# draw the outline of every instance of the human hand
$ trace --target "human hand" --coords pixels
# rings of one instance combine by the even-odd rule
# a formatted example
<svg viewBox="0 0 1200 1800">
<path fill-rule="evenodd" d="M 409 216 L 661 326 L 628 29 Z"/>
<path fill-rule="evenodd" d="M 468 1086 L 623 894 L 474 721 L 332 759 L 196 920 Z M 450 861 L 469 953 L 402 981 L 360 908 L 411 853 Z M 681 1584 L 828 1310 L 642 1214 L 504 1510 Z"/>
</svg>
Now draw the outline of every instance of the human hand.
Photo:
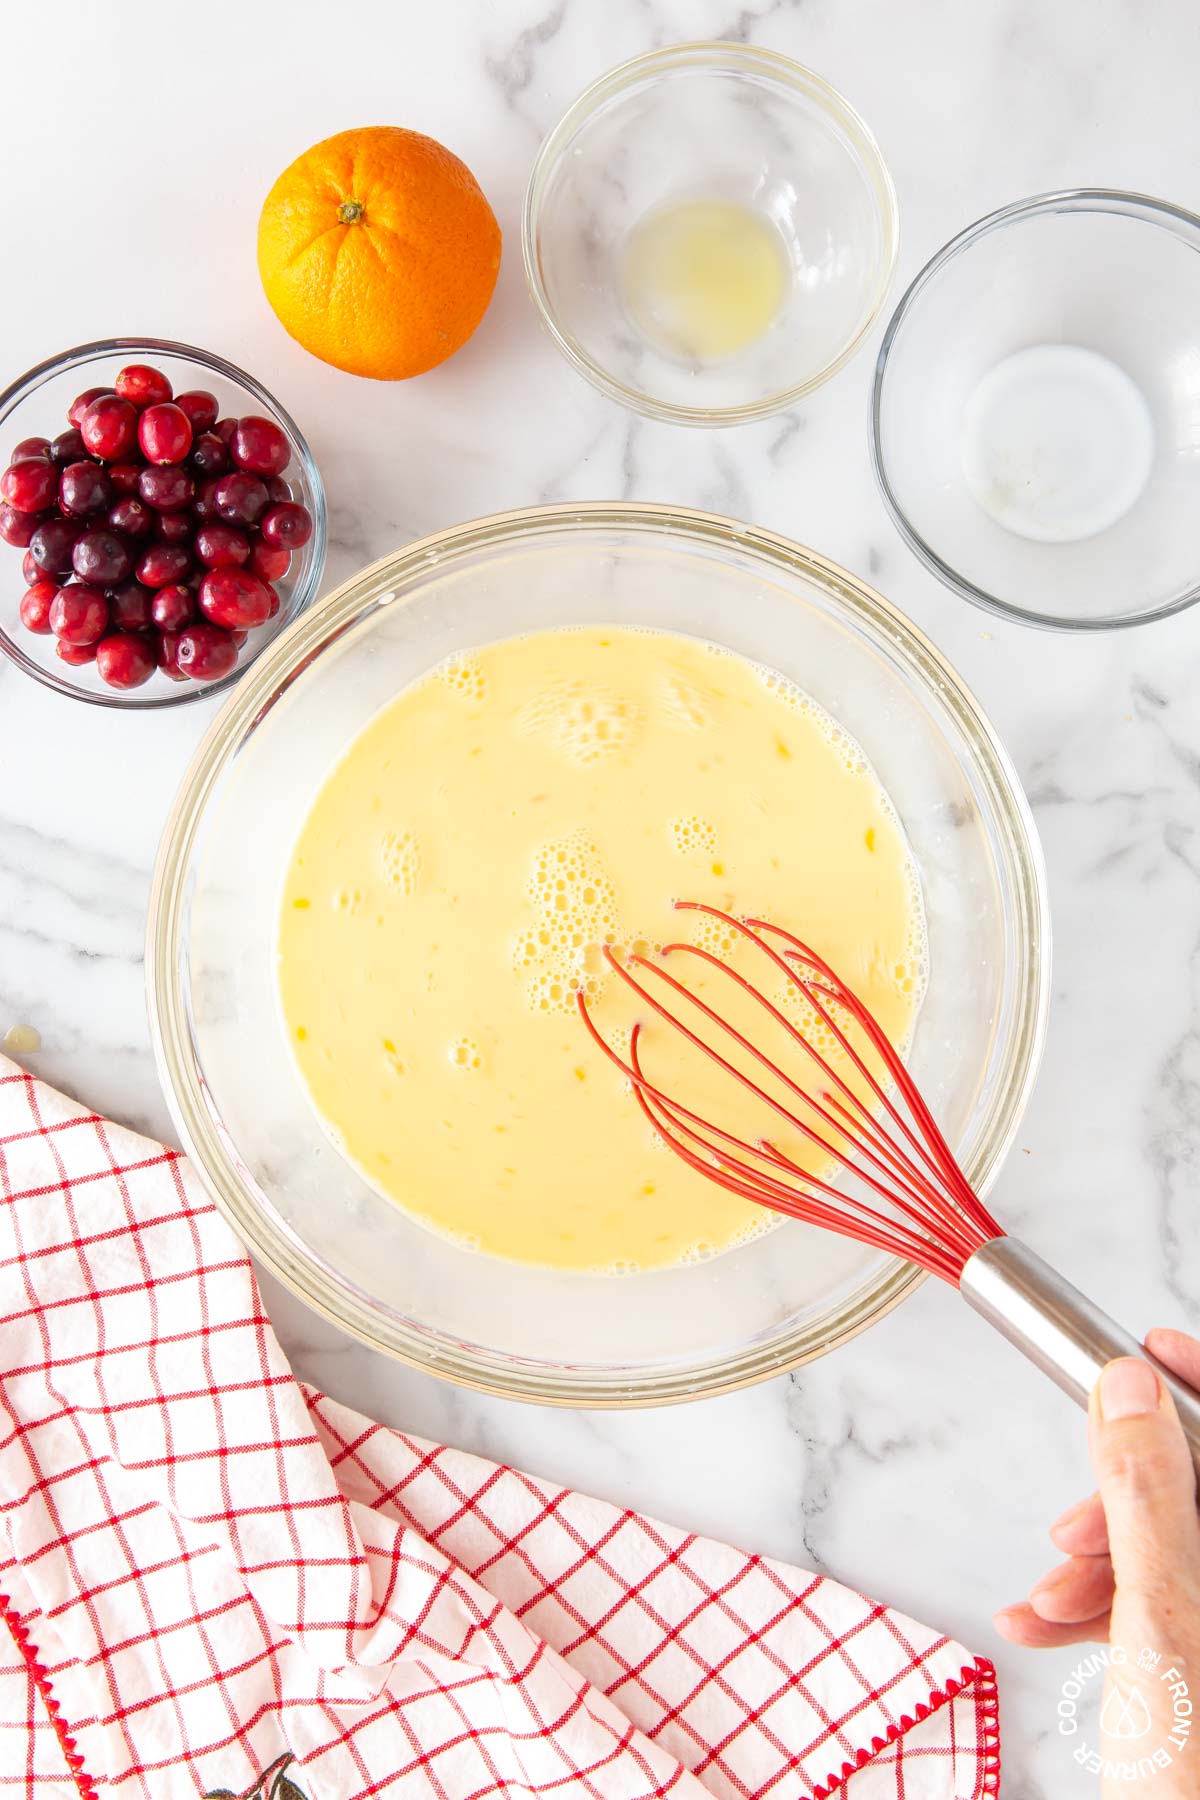
<svg viewBox="0 0 1200 1800">
<path fill-rule="evenodd" d="M 1035 1584 L 1027 1600 L 996 1615 L 997 1630 L 1012 1642 L 1031 1647 L 1055 1647 L 1096 1641 L 1110 1645 L 1102 1722 L 1150 1724 L 1136 1736 L 1102 1732 L 1102 1757 L 1125 1772 L 1104 1771 L 1102 1790 L 1114 1799 L 1194 1800 L 1200 1789 L 1200 1740 L 1188 1743 L 1189 1703 L 1200 1703 L 1200 1516 L 1197 1512 L 1195 1468 L 1170 1395 L 1149 1365 L 1129 1357 L 1109 1364 L 1091 1395 L 1088 1444 L 1100 1491 L 1064 1513 L 1051 1528 L 1051 1539 L 1068 1559 Z M 1176 1331 L 1156 1328 L 1146 1338 L 1146 1349 L 1190 1385 L 1200 1389 L 1200 1342 Z M 1169 1765 L 1150 1763 L 1140 1777 L 1136 1764 L 1162 1750 L 1170 1756 Z M 1150 1668 L 1137 1666 L 1143 1650 L 1159 1659 Z M 1132 1697 L 1135 1686 L 1147 1711 Z"/>
</svg>

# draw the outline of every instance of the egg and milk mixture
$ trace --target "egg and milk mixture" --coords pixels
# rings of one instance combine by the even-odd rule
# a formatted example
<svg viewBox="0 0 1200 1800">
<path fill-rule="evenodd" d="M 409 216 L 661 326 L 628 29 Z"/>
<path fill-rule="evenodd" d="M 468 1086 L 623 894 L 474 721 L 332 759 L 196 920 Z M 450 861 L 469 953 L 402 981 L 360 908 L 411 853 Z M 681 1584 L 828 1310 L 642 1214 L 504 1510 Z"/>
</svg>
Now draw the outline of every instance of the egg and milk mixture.
<svg viewBox="0 0 1200 1800">
<path fill-rule="evenodd" d="M 575 1008 L 581 987 L 609 1039 L 626 1048 L 636 1010 L 600 952 L 606 942 L 632 950 L 683 938 L 726 955 L 731 949 L 716 921 L 672 910 L 677 897 L 768 917 L 805 937 L 857 990 L 895 1041 L 905 1042 L 921 999 L 925 942 L 917 872 L 890 803 L 857 746 L 799 690 L 738 656 L 683 636 L 613 627 L 543 631 L 493 644 L 444 665 L 405 689 L 369 722 L 331 773 L 304 823 L 285 881 L 279 924 L 279 988 L 287 1034 L 314 1107 L 341 1149 L 374 1187 L 430 1227 L 471 1248 L 561 1269 L 625 1272 L 694 1261 L 768 1228 L 774 1217 L 687 1169 L 655 1136 L 629 1087 L 590 1040 Z M 713 1071 L 690 1068 L 687 1088 L 736 1130 L 738 1097 L 703 1090 Z"/>
</svg>

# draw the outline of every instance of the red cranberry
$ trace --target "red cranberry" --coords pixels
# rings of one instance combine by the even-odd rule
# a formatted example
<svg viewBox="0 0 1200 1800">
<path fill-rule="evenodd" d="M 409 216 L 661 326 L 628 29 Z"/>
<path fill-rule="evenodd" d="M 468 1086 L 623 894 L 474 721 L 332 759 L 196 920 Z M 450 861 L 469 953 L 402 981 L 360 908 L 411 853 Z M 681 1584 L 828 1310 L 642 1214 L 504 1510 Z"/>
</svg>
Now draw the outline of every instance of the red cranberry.
<svg viewBox="0 0 1200 1800">
<path fill-rule="evenodd" d="M 245 565 L 250 553 L 250 542 L 245 533 L 232 526 L 219 523 L 205 524 L 197 531 L 194 542 L 195 554 L 200 562 L 210 568 Z"/>
<path fill-rule="evenodd" d="M 52 576 L 68 574 L 71 570 L 73 547 L 85 528 L 83 522 L 75 519 L 51 518 L 40 524 L 34 532 L 29 545 L 31 557 L 42 572 Z"/>
<path fill-rule="evenodd" d="M 140 475 L 143 471 L 143 465 L 139 462 L 125 462 L 111 465 L 107 471 L 110 482 L 115 493 L 121 496 L 137 494 Z"/>
<path fill-rule="evenodd" d="M 270 599 L 270 609 L 268 614 L 268 618 L 274 618 L 279 612 L 281 603 L 280 596 L 272 584 L 265 582 Z"/>
<path fill-rule="evenodd" d="M 267 481 L 268 495 L 272 505 L 287 503 L 291 501 L 293 497 L 290 485 L 282 476 L 274 476 Z"/>
<path fill-rule="evenodd" d="M 238 420 L 234 418 L 226 418 L 218 421 L 212 428 L 214 432 L 228 448 L 238 427 Z"/>
<path fill-rule="evenodd" d="M 237 663 L 237 648 L 229 633 L 212 624 L 201 623 L 189 627 L 180 634 L 175 649 L 176 666 L 192 679 L 203 681 L 218 679 L 231 671 Z"/>
<path fill-rule="evenodd" d="M 285 503 L 270 508 L 263 516 L 260 522 L 260 530 L 264 541 L 273 548 L 297 549 L 307 543 L 312 533 L 312 520 L 306 508 L 296 503 Z"/>
<path fill-rule="evenodd" d="M 257 538 L 252 545 L 246 565 L 250 572 L 269 583 L 277 581 L 286 573 L 290 563 L 290 551 L 270 545 Z"/>
<path fill-rule="evenodd" d="M 147 549 L 137 564 L 137 579 L 145 586 L 156 589 L 181 581 L 191 568 L 191 560 L 186 550 L 180 546 L 157 543 Z"/>
<path fill-rule="evenodd" d="M 223 473 L 229 468 L 230 462 L 227 448 L 215 432 L 205 432 L 196 438 L 190 455 L 190 465 L 201 477 Z"/>
<path fill-rule="evenodd" d="M 46 458 L 36 457 L 21 460 L 10 465 L 0 477 L 0 497 L 11 506 L 24 513 L 35 514 L 44 511 L 57 496 L 58 471 Z"/>
<path fill-rule="evenodd" d="M 198 484 L 192 509 L 194 516 L 199 520 L 215 519 L 217 517 L 215 496 L 221 477 L 212 476 L 203 480 Z"/>
<path fill-rule="evenodd" d="M 92 404 L 98 399 L 112 395 L 115 390 L 111 387 L 94 387 L 83 391 L 73 402 L 67 413 L 68 422 L 71 426 L 80 427 L 84 415 Z"/>
<path fill-rule="evenodd" d="M 59 484 L 59 500 L 63 511 L 78 516 L 83 516 L 107 507 L 111 502 L 113 490 L 111 481 L 105 470 L 93 461 L 85 460 L 69 464 L 62 472 Z"/>
<path fill-rule="evenodd" d="M 126 689 L 142 685 L 154 673 L 156 666 L 155 652 L 146 638 L 137 633 L 119 632 L 102 638 L 98 644 L 96 653 L 97 671 L 102 679 L 111 686 Z"/>
<path fill-rule="evenodd" d="M 100 397 L 91 404 L 83 415 L 80 429 L 86 450 L 91 454 L 105 461 L 124 461 L 130 456 L 138 442 L 138 413 L 131 403 L 114 394 Z"/>
<path fill-rule="evenodd" d="M 96 657 L 98 640 L 84 644 L 75 644 L 60 637 L 56 644 L 56 653 L 59 658 L 71 666 L 77 666 L 93 662 Z"/>
<path fill-rule="evenodd" d="M 26 550 L 23 555 L 22 566 L 22 574 L 27 586 L 33 586 L 43 578 L 43 572 L 38 566 L 30 550 Z"/>
<path fill-rule="evenodd" d="M 43 579 L 30 586 L 22 597 L 19 609 L 22 622 L 29 631 L 40 635 L 51 633 L 50 610 L 58 591 L 57 585 L 53 580 Z"/>
<path fill-rule="evenodd" d="M 215 511 L 222 520 L 235 525 L 247 525 L 255 523 L 267 504 L 269 498 L 265 484 L 253 475 L 235 472 L 221 477 L 214 492 Z"/>
<path fill-rule="evenodd" d="M 290 449 L 287 438 L 279 426 L 268 418 L 253 415 L 240 418 L 229 446 L 234 462 L 243 470 L 260 476 L 273 476 L 281 473 L 290 459 Z"/>
<path fill-rule="evenodd" d="M 30 547 L 39 527 L 39 519 L 37 514 L 19 510 L 6 500 L 0 503 L 0 538 L 15 548 L 25 549 Z"/>
<path fill-rule="evenodd" d="M 130 538 L 138 539 L 146 536 L 153 531 L 157 518 L 170 515 L 159 515 L 136 495 L 124 495 L 113 504 L 108 513 L 108 522 L 111 528 Z"/>
<path fill-rule="evenodd" d="M 249 631 L 244 628 L 236 628 L 230 631 L 229 635 L 235 646 L 239 649 L 245 644 L 249 636 Z"/>
<path fill-rule="evenodd" d="M 177 511 L 191 503 L 196 488 L 191 476 L 183 469 L 174 466 L 144 468 L 139 476 L 138 491 L 141 498 L 158 511 Z"/>
<path fill-rule="evenodd" d="M 129 544 L 118 532 L 106 527 L 97 527 L 85 531 L 75 544 L 72 556 L 73 569 L 81 581 L 105 587 L 118 585 L 127 580 L 132 571 L 133 558 Z"/>
<path fill-rule="evenodd" d="M 138 444 L 148 462 L 158 465 L 173 465 L 181 463 L 190 451 L 192 443 L 192 429 L 186 414 L 172 403 L 150 405 L 141 415 L 138 427 Z"/>
<path fill-rule="evenodd" d="M 172 386 L 168 379 L 158 370 L 148 365 L 140 364 L 131 364 L 122 369 L 116 377 L 114 385 L 116 393 L 140 409 L 172 400 Z"/>
<path fill-rule="evenodd" d="M 175 396 L 175 403 L 187 416 L 195 435 L 210 432 L 217 422 L 219 409 L 216 397 L 206 390 L 190 390 Z"/>
<path fill-rule="evenodd" d="M 112 626 L 118 629 L 132 631 L 147 629 L 152 624 L 151 613 L 152 591 L 133 579 L 114 589 L 109 597 Z"/>
<path fill-rule="evenodd" d="M 180 633 L 161 631 L 157 635 L 156 652 L 157 664 L 162 673 L 175 682 L 184 682 L 189 678 L 178 666 L 177 656 Z"/>
<path fill-rule="evenodd" d="M 198 591 L 199 608 L 213 624 L 227 628 L 254 627 L 264 623 L 270 615 L 271 594 L 267 585 L 241 568 L 223 567 L 211 571 L 203 578 Z"/>
<path fill-rule="evenodd" d="M 49 458 L 50 453 L 49 439 L 39 436 L 31 436 L 20 441 L 13 450 L 10 460 L 11 464 L 33 457 Z"/>
<path fill-rule="evenodd" d="M 82 434 L 77 427 L 73 427 L 57 435 L 50 445 L 50 457 L 55 464 L 62 467 L 85 458 L 87 453 Z"/>
<path fill-rule="evenodd" d="M 73 645 L 93 644 L 104 634 L 109 624 L 109 606 L 102 591 L 93 585 L 81 583 L 60 588 L 51 605 L 49 615 L 51 627 L 56 636 Z"/>
<path fill-rule="evenodd" d="M 195 528 L 195 519 L 188 510 L 169 513 L 157 513 L 156 518 L 156 536 L 160 542 L 177 545 L 185 545 L 190 544 Z"/>
<path fill-rule="evenodd" d="M 151 603 L 151 618 L 153 623 L 162 630 L 174 633 L 180 630 L 195 618 L 194 594 L 190 588 L 181 584 L 173 583 L 156 590 Z"/>
</svg>

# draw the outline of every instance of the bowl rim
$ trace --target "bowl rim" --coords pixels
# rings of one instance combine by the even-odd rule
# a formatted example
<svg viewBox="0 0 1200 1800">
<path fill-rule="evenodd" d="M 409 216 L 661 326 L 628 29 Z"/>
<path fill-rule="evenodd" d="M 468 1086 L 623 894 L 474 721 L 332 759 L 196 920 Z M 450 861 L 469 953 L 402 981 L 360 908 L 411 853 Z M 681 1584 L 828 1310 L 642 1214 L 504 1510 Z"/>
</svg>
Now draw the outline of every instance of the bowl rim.
<svg viewBox="0 0 1200 1800">
<path fill-rule="evenodd" d="M 708 39 L 682 42 L 636 55 L 596 78 L 572 101 L 538 147 L 525 191 L 521 225 L 522 256 L 527 287 L 539 319 L 563 355 L 594 387 L 633 411 L 664 422 L 721 428 L 751 422 L 785 410 L 826 382 L 852 358 L 875 325 L 891 286 L 899 253 L 900 225 L 898 198 L 891 172 L 875 137 L 860 114 L 837 88 L 805 65 L 776 51 L 730 40 Z M 618 379 L 592 358 L 558 320 L 542 279 L 536 238 L 542 198 L 549 176 L 570 138 L 606 98 L 645 76 L 715 65 L 722 62 L 766 74 L 780 84 L 800 89 L 850 136 L 877 182 L 884 241 L 874 295 L 855 333 L 823 368 L 801 382 L 756 401 L 725 407 L 694 407 L 661 401 Z"/>
<path fill-rule="evenodd" d="M 328 510 L 322 477 L 308 441 L 287 409 L 259 380 L 226 358 L 196 346 L 164 338 L 123 336 L 91 341 L 68 348 L 36 364 L 0 391 L 0 428 L 43 383 L 71 369 L 116 356 L 144 352 L 184 359 L 247 390 L 290 435 L 312 492 L 314 553 L 304 586 L 294 591 L 288 613 L 294 619 L 312 603 L 323 579 L 327 550 Z M 268 646 L 264 645 L 216 682 L 181 684 L 152 697 L 136 698 L 117 689 L 105 693 L 81 689 L 51 668 L 44 668 L 30 658 L 0 618 L 0 651 L 17 669 L 50 690 L 86 704 L 135 712 L 149 712 L 210 699 L 231 689 Z"/>
<path fill-rule="evenodd" d="M 1195 234 L 1200 249 L 1200 216 L 1177 204 L 1138 191 L 1095 186 L 1082 186 L 1039 193 L 998 208 L 963 228 L 929 258 L 902 295 L 888 323 L 878 352 L 871 391 L 869 437 L 872 467 L 885 506 L 899 534 L 924 566 L 952 591 L 991 614 L 1045 630 L 1063 632 L 1097 632 L 1131 628 L 1160 621 L 1185 610 L 1200 600 L 1200 575 L 1186 593 L 1158 607 L 1138 612 L 1122 612 L 1086 619 L 1045 612 L 1006 601 L 980 587 L 943 560 L 910 521 L 891 486 L 882 445 L 884 387 L 893 346 L 910 313 L 945 266 L 992 232 L 1040 215 L 1089 212 L 1135 218 L 1153 225 L 1171 221 Z"/>
<path fill-rule="evenodd" d="M 201 1185 L 255 1258 L 311 1309 L 352 1337 L 416 1369 L 496 1397 L 599 1410 L 663 1405 L 729 1393 L 799 1367 L 850 1340 L 889 1312 L 927 1278 L 915 1265 L 896 1261 L 851 1294 L 814 1342 L 814 1326 L 743 1345 L 737 1352 L 647 1372 L 590 1369 L 581 1380 L 567 1363 L 548 1365 L 441 1343 L 432 1354 L 426 1340 L 400 1323 L 384 1333 L 378 1312 L 355 1307 L 348 1285 L 331 1282 L 257 1206 L 203 1097 L 203 1076 L 191 1054 L 180 944 L 187 913 L 186 875 L 209 793 L 271 706 L 283 698 L 324 644 L 334 642 L 361 614 L 360 589 L 384 574 L 398 582 L 446 557 L 517 540 L 523 533 L 586 526 L 671 531 L 699 547 L 718 543 L 751 550 L 828 588 L 904 649 L 914 671 L 956 709 L 1014 847 L 1028 965 L 1005 1085 L 996 1092 L 968 1173 L 985 1194 L 1010 1148 L 1031 1094 L 1045 1042 L 1051 982 L 1051 927 L 1045 865 L 1033 815 L 1011 760 L 975 697 L 932 643 L 896 606 L 841 566 L 776 532 L 703 511 L 647 502 L 566 502 L 493 514 L 434 532 L 369 565 L 305 612 L 270 644 L 210 723 L 186 770 L 163 826 L 148 899 L 145 958 L 148 1020 L 156 1068 L 175 1125 Z"/>
</svg>

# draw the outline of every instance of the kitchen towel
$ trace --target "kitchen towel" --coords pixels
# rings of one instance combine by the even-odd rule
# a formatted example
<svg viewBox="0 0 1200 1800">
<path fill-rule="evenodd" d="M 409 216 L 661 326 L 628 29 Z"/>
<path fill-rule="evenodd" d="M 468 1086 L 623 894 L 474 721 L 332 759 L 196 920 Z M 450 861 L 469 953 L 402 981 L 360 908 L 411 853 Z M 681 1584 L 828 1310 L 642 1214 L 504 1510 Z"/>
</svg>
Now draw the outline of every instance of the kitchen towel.
<svg viewBox="0 0 1200 1800">
<path fill-rule="evenodd" d="M 384 1428 L 296 1381 L 272 1332 L 245 1252 L 180 1155 L 92 1115 L 0 1057 L 0 1800 L 366 1800 L 490 1800 L 490 1796 L 622 1800 L 849 1796 L 849 1800 L 973 1800 L 998 1793 L 999 1737 L 993 1667 L 958 1644 L 828 1579 L 732 1549 L 503 1467 Z"/>
</svg>

